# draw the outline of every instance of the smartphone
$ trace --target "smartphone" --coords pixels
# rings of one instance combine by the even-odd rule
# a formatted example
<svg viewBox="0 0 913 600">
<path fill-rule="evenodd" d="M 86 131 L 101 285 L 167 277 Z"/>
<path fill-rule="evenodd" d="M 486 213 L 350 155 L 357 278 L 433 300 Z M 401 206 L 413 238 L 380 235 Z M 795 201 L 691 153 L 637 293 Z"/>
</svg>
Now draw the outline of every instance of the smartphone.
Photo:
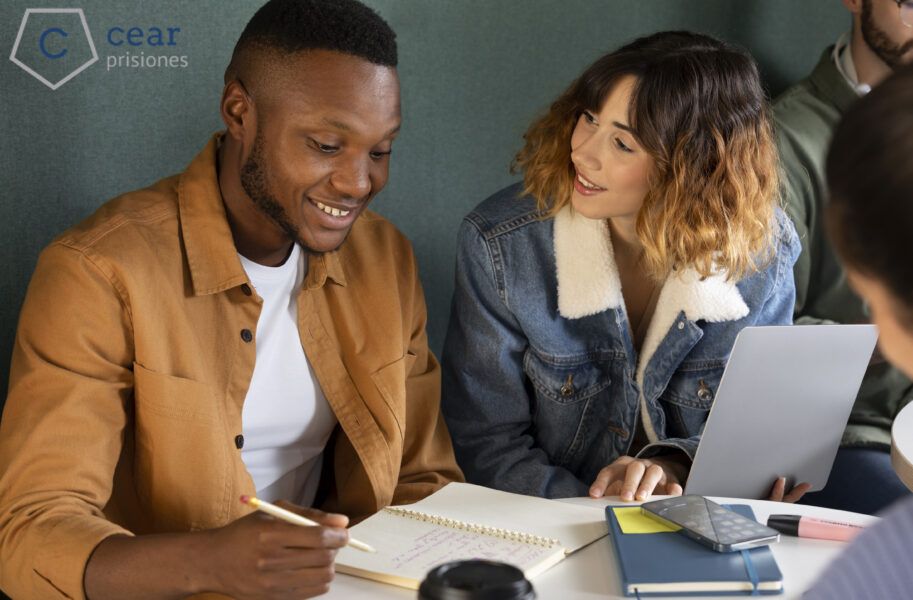
<svg viewBox="0 0 913 600">
<path fill-rule="evenodd" d="M 680 527 L 685 534 L 697 541 L 719 552 L 731 552 L 771 544 L 779 541 L 779 532 L 722 506 L 702 496 L 696 495 L 685 495 L 641 504 L 643 514 L 667 525 Z"/>
</svg>

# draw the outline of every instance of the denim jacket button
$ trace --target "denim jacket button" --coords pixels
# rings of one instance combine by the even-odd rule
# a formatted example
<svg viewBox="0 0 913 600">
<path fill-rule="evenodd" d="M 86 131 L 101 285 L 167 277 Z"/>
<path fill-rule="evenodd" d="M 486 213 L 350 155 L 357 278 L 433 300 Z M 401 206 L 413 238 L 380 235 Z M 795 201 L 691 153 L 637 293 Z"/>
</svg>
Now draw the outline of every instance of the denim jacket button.
<svg viewBox="0 0 913 600">
<path fill-rule="evenodd" d="M 574 392 L 573 379 L 573 374 L 569 374 L 566 382 L 560 387 L 560 392 L 563 397 L 571 396 Z"/>
<path fill-rule="evenodd" d="M 706 384 L 703 380 L 700 380 L 699 385 L 700 385 L 697 394 L 698 398 L 703 401 L 708 401 L 712 399 L 713 395 L 712 391 Z"/>
</svg>

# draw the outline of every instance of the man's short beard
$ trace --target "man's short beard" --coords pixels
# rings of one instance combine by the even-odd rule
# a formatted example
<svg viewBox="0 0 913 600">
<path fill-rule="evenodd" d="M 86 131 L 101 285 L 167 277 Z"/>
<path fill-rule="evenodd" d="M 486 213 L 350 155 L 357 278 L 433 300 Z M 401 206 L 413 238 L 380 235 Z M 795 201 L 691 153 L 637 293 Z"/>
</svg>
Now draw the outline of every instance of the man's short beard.
<svg viewBox="0 0 913 600">
<path fill-rule="evenodd" d="M 301 238 L 298 228 L 294 225 L 284 209 L 270 192 L 266 174 L 263 164 L 263 148 L 262 139 L 258 131 L 249 157 L 242 166 L 240 173 L 240 181 L 244 190 L 256 207 L 274 223 L 283 230 L 291 241 L 300 245 L 306 251 L 313 252 Z"/>
<path fill-rule="evenodd" d="M 861 30 L 864 41 L 881 60 L 895 71 L 904 64 L 904 57 L 913 47 L 913 39 L 901 45 L 896 44 L 888 36 L 874 21 L 871 0 L 863 0 L 861 16 Z"/>
</svg>

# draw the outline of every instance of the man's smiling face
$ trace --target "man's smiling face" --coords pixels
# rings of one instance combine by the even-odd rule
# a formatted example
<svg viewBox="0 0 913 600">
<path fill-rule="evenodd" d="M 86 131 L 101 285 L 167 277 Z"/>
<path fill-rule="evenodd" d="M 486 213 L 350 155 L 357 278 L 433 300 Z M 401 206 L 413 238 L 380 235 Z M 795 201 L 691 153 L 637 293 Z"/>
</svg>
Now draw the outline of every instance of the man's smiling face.
<svg viewBox="0 0 913 600">
<path fill-rule="evenodd" d="M 355 220 L 387 182 L 392 144 L 400 126 L 400 102 L 398 77 L 395 68 L 377 65 L 358 57 L 331 51 L 316 50 L 302 53 L 271 72 L 265 83 L 250 91 L 257 113 L 256 138 L 240 170 L 241 185 L 249 198 L 272 223 L 293 241 L 314 252 L 331 252 L 343 243 Z"/>
</svg>

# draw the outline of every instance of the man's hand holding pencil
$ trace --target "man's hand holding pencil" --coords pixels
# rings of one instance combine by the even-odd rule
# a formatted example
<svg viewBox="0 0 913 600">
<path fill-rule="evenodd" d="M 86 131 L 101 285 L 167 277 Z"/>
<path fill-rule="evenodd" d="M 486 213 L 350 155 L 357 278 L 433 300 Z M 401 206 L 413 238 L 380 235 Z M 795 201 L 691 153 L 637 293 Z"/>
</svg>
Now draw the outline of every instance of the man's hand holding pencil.
<svg viewBox="0 0 913 600">
<path fill-rule="evenodd" d="M 285 517 L 275 518 L 262 509 L 263 502 L 249 502 L 254 498 L 245 498 L 250 505 L 260 504 L 259 510 L 224 527 L 211 531 L 213 552 L 223 555 L 213 563 L 219 565 L 217 576 L 219 591 L 239 599 L 282 598 L 304 598 L 326 593 L 334 576 L 334 562 L 337 550 L 350 542 L 347 530 L 348 519 L 345 515 L 327 513 L 314 509 L 300 507 L 284 500 L 270 506 L 306 519 L 314 525 L 304 526 Z"/>
<path fill-rule="evenodd" d="M 247 504 L 272 516 L 300 526 L 316 526 L 320 524 L 300 514 L 277 505 L 252 497 L 245 495 L 241 495 L 241 502 Z M 363 542 L 350 538 L 347 545 L 365 552 L 377 552 L 374 548 Z"/>
</svg>

